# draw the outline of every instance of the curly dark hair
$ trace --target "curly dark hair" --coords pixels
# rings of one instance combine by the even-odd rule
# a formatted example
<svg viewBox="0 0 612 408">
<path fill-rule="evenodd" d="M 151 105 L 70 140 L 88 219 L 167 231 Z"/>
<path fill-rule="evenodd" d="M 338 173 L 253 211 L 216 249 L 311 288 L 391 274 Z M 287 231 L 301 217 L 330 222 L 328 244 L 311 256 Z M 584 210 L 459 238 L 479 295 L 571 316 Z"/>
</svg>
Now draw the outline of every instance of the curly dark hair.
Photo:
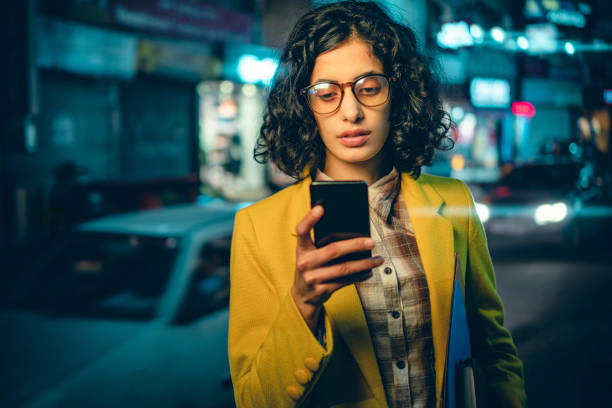
<svg viewBox="0 0 612 408">
<path fill-rule="evenodd" d="M 305 100 L 299 94 L 299 90 L 308 86 L 316 57 L 320 54 L 333 48 L 350 38 L 358 38 L 371 45 L 374 53 L 382 63 L 386 74 L 397 78 L 392 87 L 389 137 L 384 148 L 398 171 L 410 173 L 415 179 L 419 177 L 422 165 L 431 165 L 435 149 L 448 150 L 455 144 L 447 135 L 451 123 L 448 115 L 442 108 L 438 93 L 438 84 L 425 57 L 418 52 L 414 32 L 409 28 L 395 22 L 374 2 L 346 1 L 320 7 L 309 12 L 299 19 L 290 35 L 280 59 L 281 65 L 268 99 L 260 132 L 253 156 L 260 164 L 270 160 L 283 172 L 297 179 L 304 177 L 304 171 L 324 168 L 325 156 L 325 147 L 319 135 L 315 119 Z"/>
</svg>

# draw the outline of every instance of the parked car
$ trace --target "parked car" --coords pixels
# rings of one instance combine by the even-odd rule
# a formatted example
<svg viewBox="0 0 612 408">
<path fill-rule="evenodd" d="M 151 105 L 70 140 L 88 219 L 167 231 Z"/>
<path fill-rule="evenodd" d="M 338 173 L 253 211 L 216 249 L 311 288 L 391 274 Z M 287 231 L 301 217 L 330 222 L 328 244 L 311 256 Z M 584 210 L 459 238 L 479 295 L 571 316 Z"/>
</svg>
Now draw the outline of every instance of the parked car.
<svg viewBox="0 0 612 408">
<path fill-rule="evenodd" d="M 0 312 L 3 336 L 0 341 L 1 379 L 0 407 L 233 407 L 234 403 L 227 356 L 227 340 L 229 281 L 229 257 L 234 215 L 241 205 L 214 201 L 204 205 L 183 205 L 148 211 L 110 216 L 81 224 L 70 238 L 53 246 L 47 254 L 37 259 L 29 279 L 15 289 L 14 301 Z"/>
</svg>

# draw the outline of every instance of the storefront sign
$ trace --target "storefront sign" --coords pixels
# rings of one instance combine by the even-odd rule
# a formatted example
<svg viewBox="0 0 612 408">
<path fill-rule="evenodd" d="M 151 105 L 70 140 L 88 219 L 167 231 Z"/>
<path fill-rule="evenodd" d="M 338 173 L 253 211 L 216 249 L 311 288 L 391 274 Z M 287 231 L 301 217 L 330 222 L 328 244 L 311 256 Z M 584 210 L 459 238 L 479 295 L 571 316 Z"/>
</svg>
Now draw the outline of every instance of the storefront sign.
<svg viewBox="0 0 612 408">
<path fill-rule="evenodd" d="M 121 33 L 81 24 L 65 22 L 40 17 L 38 21 L 37 29 L 38 37 L 38 66 L 44 68 L 51 68 L 64 70 L 81 74 L 99 76 L 112 76 L 124 78 L 131 78 L 136 72 L 136 62 L 137 40 L 129 34 Z"/>
<path fill-rule="evenodd" d="M 472 105 L 476 107 L 491 108 L 505 108 L 509 106 L 511 98 L 510 93 L 510 85 L 508 81 L 502 79 L 484 78 L 473 78 L 470 84 L 470 96 Z"/>
<path fill-rule="evenodd" d="M 140 30 L 158 33 L 166 35 L 203 39 L 211 41 L 227 41 L 250 42 L 252 35 L 252 18 L 245 14 L 193 0 L 184 0 L 180 1 L 164 0 L 151 1 L 143 0 L 116 0 L 111 2 L 111 18 L 114 24 Z"/>
<path fill-rule="evenodd" d="M 575 27 L 580 28 L 584 28 L 587 22 L 587 18 L 592 12 L 591 8 L 586 2 L 580 2 L 553 0 L 526 0 L 523 12 L 525 17 L 532 20 L 547 21 L 558 25 Z"/>
<path fill-rule="evenodd" d="M 442 24 L 441 30 L 437 34 L 437 42 L 440 47 L 455 49 L 462 47 L 472 46 L 474 43 L 474 39 L 470 33 L 470 29 L 467 23 L 463 21 L 457 22 L 450 22 Z"/>
<path fill-rule="evenodd" d="M 558 31 L 556 26 L 550 23 L 542 23 L 538 24 L 526 25 L 525 33 L 529 43 L 529 52 L 532 54 L 547 54 L 557 52 L 557 45 Z"/>
<path fill-rule="evenodd" d="M 197 80 L 215 78 L 219 76 L 221 71 L 221 62 L 219 58 L 213 56 L 210 45 L 181 41 L 141 39 L 139 43 L 138 52 L 138 66 L 139 70 L 149 73 L 181 78 Z"/>
<path fill-rule="evenodd" d="M 246 83 L 252 83 L 266 86 L 270 84 L 279 64 L 279 57 L 280 51 L 273 48 L 263 46 L 233 43 L 228 43 L 225 48 L 223 66 L 223 76 L 228 79 Z"/>
</svg>

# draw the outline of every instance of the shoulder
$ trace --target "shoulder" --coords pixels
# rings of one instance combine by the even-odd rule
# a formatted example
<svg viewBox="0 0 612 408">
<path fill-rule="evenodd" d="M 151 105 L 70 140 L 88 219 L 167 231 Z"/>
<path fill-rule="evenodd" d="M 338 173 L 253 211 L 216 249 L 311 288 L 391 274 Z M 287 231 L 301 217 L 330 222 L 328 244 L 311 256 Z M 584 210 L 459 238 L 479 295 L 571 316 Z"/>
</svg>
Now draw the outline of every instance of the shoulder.
<svg viewBox="0 0 612 408">
<path fill-rule="evenodd" d="M 465 184 L 464 182 L 458 179 L 447 177 L 433 175 L 431 174 L 423 173 L 418 177 L 418 182 L 429 185 L 437 189 L 443 190 L 450 189 L 464 188 Z"/>
<path fill-rule="evenodd" d="M 240 210 L 239 213 L 248 213 L 254 216 L 263 216 L 269 213 L 276 213 L 290 206 L 299 197 L 304 196 L 304 192 L 308 190 L 308 184 L 307 180 L 301 180 L 281 190 L 274 194 L 252 204 Z"/>
<path fill-rule="evenodd" d="M 272 235 L 293 229 L 310 208 L 310 200 L 309 191 L 310 179 L 309 178 L 297 182 L 274 194 L 251 205 L 240 210 L 236 215 L 236 224 L 240 226 L 249 225 L 258 232 L 259 235 Z"/>
<path fill-rule="evenodd" d="M 422 173 L 417 180 L 420 185 L 425 186 L 434 190 L 447 202 L 463 202 L 471 200 L 471 192 L 465 183 L 461 180 L 449 177 L 445 177 Z"/>
<path fill-rule="evenodd" d="M 234 225 L 234 239 L 233 248 L 237 250 L 236 254 L 250 254 L 269 270 L 273 270 L 277 265 L 286 266 L 280 259 L 290 260 L 295 254 L 296 237 L 295 230 L 296 226 L 310 208 L 309 181 L 301 181 L 280 191 L 237 212 Z"/>
</svg>

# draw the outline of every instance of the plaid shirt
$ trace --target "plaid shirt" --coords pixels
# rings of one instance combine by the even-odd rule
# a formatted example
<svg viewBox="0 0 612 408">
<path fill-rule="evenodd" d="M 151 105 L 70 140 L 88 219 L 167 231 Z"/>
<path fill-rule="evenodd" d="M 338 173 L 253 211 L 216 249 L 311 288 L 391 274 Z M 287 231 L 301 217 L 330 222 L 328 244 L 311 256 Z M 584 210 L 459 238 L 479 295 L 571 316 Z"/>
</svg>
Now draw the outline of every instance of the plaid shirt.
<svg viewBox="0 0 612 408">
<path fill-rule="evenodd" d="M 382 256 L 385 263 L 374 269 L 372 278 L 356 284 L 372 339 L 389 407 L 435 407 L 435 368 L 431 321 L 431 313 L 428 287 L 411 222 L 401 194 L 399 173 L 395 169 L 369 187 L 371 234 L 376 243 L 372 252 L 374 256 Z M 316 179 L 331 179 L 320 171 Z"/>
</svg>

